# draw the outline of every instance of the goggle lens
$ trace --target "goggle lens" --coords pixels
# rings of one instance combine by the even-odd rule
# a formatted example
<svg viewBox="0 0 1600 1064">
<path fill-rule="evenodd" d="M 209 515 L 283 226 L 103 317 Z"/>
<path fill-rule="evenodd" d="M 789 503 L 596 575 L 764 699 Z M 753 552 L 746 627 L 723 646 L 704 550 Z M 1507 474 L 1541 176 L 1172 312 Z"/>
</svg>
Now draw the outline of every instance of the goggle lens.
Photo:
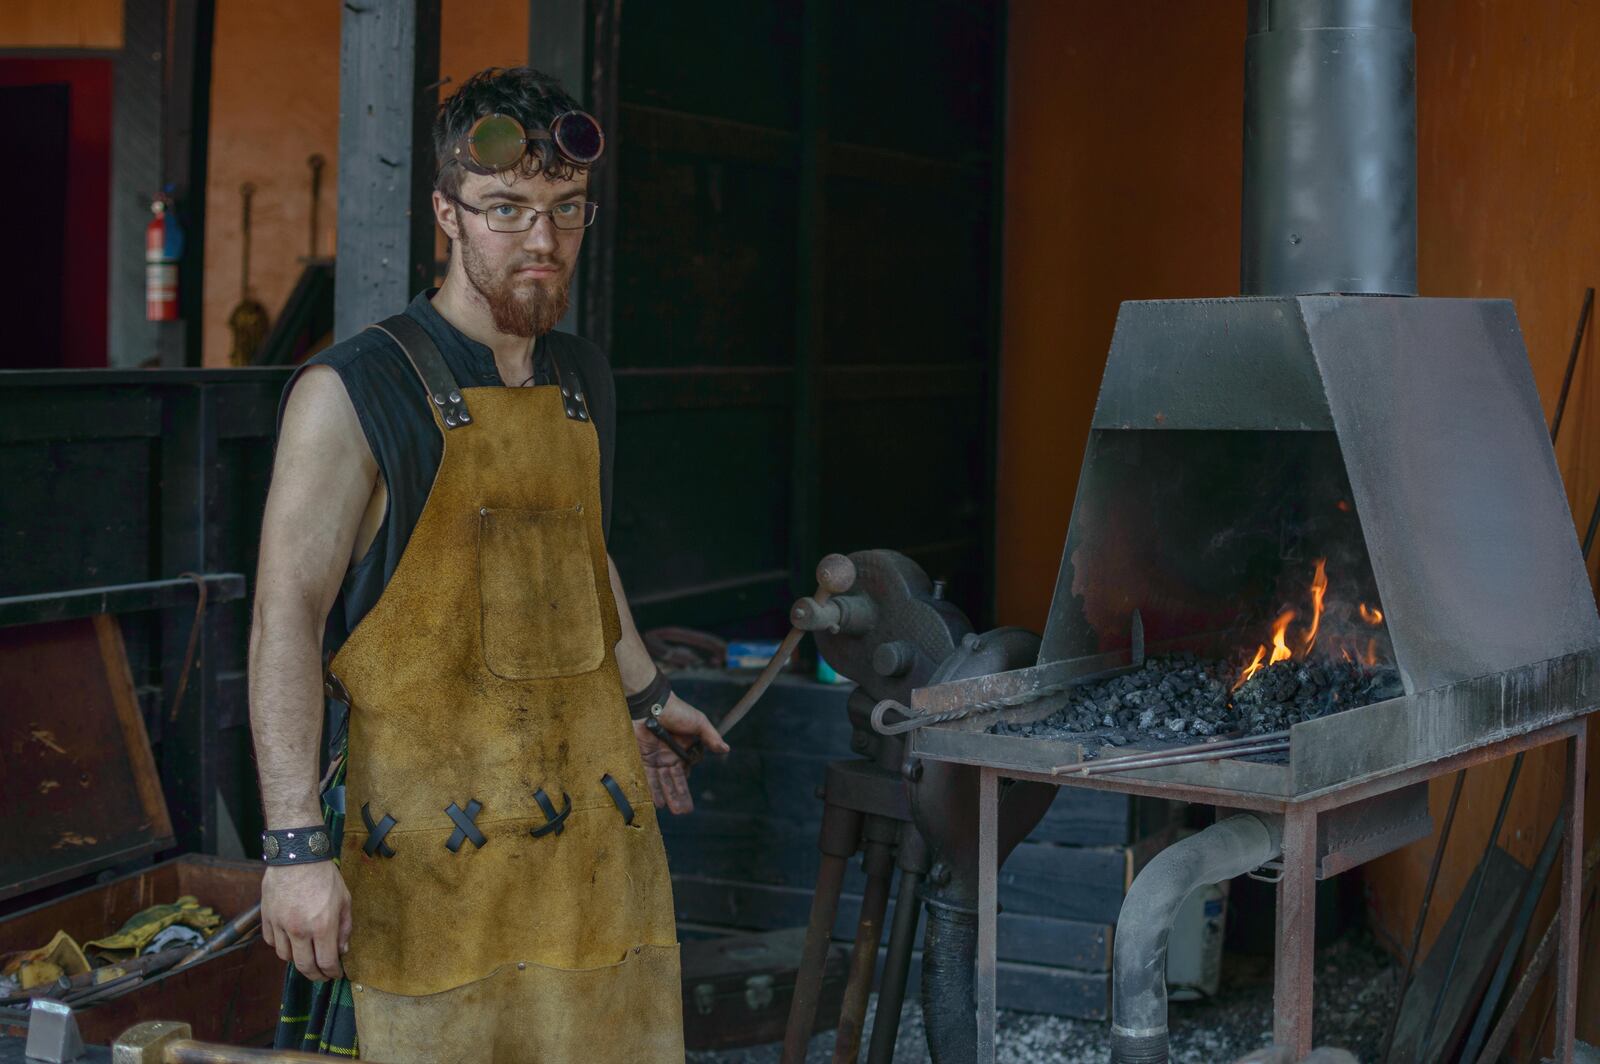
<svg viewBox="0 0 1600 1064">
<path fill-rule="evenodd" d="M 526 149 L 526 141 L 522 127 L 515 119 L 505 115 L 493 114 L 480 119 L 474 126 L 468 137 L 469 150 L 474 161 L 486 169 L 493 171 L 504 171 L 518 166 Z"/>
<path fill-rule="evenodd" d="M 561 115 L 554 124 L 552 131 L 558 148 L 563 155 L 574 163 L 585 165 L 595 162 L 601 155 L 604 145 L 604 137 L 598 122 L 586 112 L 574 111 Z"/>
</svg>

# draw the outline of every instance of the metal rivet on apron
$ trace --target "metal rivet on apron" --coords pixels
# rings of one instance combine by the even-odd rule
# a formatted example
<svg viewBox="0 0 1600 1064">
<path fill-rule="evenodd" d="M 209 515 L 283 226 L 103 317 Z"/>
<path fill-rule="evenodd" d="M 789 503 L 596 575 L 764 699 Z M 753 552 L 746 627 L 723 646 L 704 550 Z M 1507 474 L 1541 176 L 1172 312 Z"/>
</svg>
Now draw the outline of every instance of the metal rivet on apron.
<svg viewBox="0 0 1600 1064">
<path fill-rule="evenodd" d="M 436 405 L 443 407 L 447 400 L 443 394 L 434 394 L 432 398 Z"/>
<path fill-rule="evenodd" d="M 579 504 L 576 509 L 577 513 L 581 515 L 584 511 L 584 507 L 583 504 Z"/>
<path fill-rule="evenodd" d="M 459 391 L 453 391 L 450 392 L 448 397 L 450 402 L 455 403 L 459 403 L 461 400 L 461 395 Z"/>
<path fill-rule="evenodd" d="M 581 391 L 575 393 L 574 397 L 577 401 L 582 402 L 583 400 L 583 395 Z"/>
<path fill-rule="evenodd" d="M 480 508 L 480 516 L 488 516 L 489 512 L 489 508 L 483 507 L 485 508 Z"/>
<path fill-rule="evenodd" d="M 356 992 L 362 992 L 364 988 L 361 984 L 354 984 L 352 989 Z"/>
<path fill-rule="evenodd" d="M 525 962 L 517 962 L 517 970 L 525 970 L 527 966 Z"/>
<path fill-rule="evenodd" d="M 469 414 L 463 411 L 460 416 L 460 421 L 462 424 L 466 424 L 470 422 L 471 418 Z"/>
<path fill-rule="evenodd" d="M 587 420 L 587 414 L 586 410 L 579 409 L 578 416 L 580 420 Z"/>
<path fill-rule="evenodd" d="M 453 413 L 448 413 L 444 416 L 444 420 L 447 426 L 452 427 L 458 426 L 459 422 Z"/>
<path fill-rule="evenodd" d="M 571 393 L 567 387 L 563 386 L 562 393 L 564 397 L 571 397 Z"/>
</svg>

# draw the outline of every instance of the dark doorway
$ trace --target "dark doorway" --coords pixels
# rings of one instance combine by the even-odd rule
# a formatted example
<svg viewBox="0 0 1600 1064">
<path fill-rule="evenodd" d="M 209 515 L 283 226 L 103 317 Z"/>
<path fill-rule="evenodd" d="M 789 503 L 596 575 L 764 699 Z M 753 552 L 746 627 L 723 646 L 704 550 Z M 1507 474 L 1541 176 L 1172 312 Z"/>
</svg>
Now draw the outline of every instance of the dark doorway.
<svg viewBox="0 0 1600 1064">
<path fill-rule="evenodd" d="M 0 349 L 0 369 L 54 367 L 63 365 L 63 315 L 66 242 L 65 238 L 66 180 L 68 160 L 70 91 L 67 84 L 0 87 L 0 129 L 18 150 L 13 158 L 26 163 L 0 167 L 0 201 L 14 206 L 9 212 L 11 251 L 0 258 L 0 291 L 14 312 L 7 314 L 8 334 Z"/>
</svg>

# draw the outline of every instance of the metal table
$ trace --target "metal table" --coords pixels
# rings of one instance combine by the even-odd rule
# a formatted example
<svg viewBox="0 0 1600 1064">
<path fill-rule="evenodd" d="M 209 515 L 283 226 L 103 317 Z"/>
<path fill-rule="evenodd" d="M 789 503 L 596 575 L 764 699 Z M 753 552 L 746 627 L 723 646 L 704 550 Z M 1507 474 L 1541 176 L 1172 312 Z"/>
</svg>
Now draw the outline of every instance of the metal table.
<svg viewBox="0 0 1600 1064">
<path fill-rule="evenodd" d="M 1298 1059 L 1312 1050 L 1315 895 L 1319 817 L 1330 810 L 1516 753 L 1557 742 L 1565 742 L 1567 782 L 1562 805 L 1567 827 L 1563 841 L 1557 965 L 1556 1060 L 1573 1061 L 1576 1012 L 1587 717 L 1577 717 L 1433 761 L 1291 798 L 1175 781 L 1172 769 L 1154 769 L 1096 776 L 1059 775 L 1015 767 L 999 767 L 976 758 L 956 744 L 941 744 L 938 727 L 921 730 L 912 741 L 913 757 L 975 765 L 979 770 L 979 915 L 975 985 L 978 1064 L 993 1064 L 996 1051 L 996 933 L 998 869 L 996 860 L 999 778 L 1004 777 L 1199 803 L 1284 816 L 1283 875 L 1277 886 L 1277 917 L 1274 985 L 1274 1043 L 1292 1048 Z"/>
</svg>

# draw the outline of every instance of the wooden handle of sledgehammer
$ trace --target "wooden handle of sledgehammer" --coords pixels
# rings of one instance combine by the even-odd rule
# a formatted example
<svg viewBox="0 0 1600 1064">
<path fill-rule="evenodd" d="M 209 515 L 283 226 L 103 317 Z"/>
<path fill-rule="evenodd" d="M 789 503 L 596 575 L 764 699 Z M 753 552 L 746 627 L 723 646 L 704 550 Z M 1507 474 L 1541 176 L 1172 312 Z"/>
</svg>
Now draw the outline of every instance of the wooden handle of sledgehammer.
<svg viewBox="0 0 1600 1064">
<path fill-rule="evenodd" d="M 315 1062 L 327 1064 L 326 1056 L 295 1051 L 261 1049 L 195 1041 L 189 1024 L 173 1021 L 150 1021 L 128 1028 L 112 1045 L 112 1064 L 259 1064 L 290 1064 L 294 1062 Z"/>
</svg>

